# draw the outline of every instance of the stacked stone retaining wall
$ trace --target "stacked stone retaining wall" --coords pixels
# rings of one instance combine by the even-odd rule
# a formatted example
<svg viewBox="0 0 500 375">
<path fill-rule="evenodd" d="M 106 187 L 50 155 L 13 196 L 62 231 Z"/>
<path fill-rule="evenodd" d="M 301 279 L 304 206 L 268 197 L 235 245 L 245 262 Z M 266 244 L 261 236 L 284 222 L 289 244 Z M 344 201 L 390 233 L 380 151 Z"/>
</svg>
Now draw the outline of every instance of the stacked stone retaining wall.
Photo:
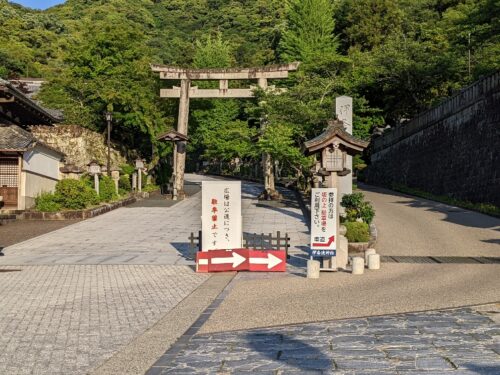
<svg viewBox="0 0 500 375">
<path fill-rule="evenodd" d="M 371 165 L 366 169 L 366 182 L 389 187 L 404 186 L 428 192 L 434 194 L 477 203 L 489 203 L 500 207 L 500 71 L 474 83 L 438 106 L 423 113 L 405 125 L 390 131 L 372 141 Z"/>
</svg>

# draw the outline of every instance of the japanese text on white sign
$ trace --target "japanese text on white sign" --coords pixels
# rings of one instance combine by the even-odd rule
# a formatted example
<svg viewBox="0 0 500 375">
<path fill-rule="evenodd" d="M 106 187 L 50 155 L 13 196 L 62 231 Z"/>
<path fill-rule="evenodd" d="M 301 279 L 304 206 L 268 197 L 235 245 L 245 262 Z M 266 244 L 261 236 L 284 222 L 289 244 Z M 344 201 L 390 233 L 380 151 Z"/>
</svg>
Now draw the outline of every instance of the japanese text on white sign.
<svg viewBox="0 0 500 375">
<path fill-rule="evenodd" d="M 337 188 L 313 188 L 311 194 L 311 255 L 316 256 L 336 256 L 337 232 Z"/>
<path fill-rule="evenodd" d="M 237 181 L 202 181 L 202 251 L 214 250 L 233 249 L 241 248 L 242 229 L 241 214 L 241 182 Z"/>
</svg>

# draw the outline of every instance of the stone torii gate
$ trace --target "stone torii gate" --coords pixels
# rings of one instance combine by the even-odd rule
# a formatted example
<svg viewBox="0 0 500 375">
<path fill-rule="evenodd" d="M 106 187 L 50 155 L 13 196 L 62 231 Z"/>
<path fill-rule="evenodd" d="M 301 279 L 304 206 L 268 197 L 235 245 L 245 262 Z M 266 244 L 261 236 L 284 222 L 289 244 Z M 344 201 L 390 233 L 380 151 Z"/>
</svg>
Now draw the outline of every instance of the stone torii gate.
<svg viewBox="0 0 500 375">
<path fill-rule="evenodd" d="M 229 88 L 229 80 L 257 80 L 258 86 L 264 90 L 268 88 L 268 79 L 283 79 L 288 77 L 289 72 L 297 70 L 299 63 L 295 63 L 254 68 L 197 69 L 185 69 L 171 66 L 159 65 L 151 65 L 152 71 L 159 73 L 160 79 L 169 80 L 180 80 L 181 86 L 168 89 L 160 89 L 160 98 L 180 98 L 177 131 L 187 137 L 188 131 L 189 103 L 190 98 L 254 98 L 253 87 L 244 89 L 238 88 Z M 180 141 L 177 146 L 174 168 L 175 178 L 174 187 L 180 199 L 184 197 L 184 175 L 186 159 L 186 141 Z M 266 190 L 274 187 L 272 183 L 272 165 L 269 155 L 264 155 L 263 159 Z M 195 80 L 219 80 L 219 89 L 200 89 L 190 83 Z"/>
</svg>

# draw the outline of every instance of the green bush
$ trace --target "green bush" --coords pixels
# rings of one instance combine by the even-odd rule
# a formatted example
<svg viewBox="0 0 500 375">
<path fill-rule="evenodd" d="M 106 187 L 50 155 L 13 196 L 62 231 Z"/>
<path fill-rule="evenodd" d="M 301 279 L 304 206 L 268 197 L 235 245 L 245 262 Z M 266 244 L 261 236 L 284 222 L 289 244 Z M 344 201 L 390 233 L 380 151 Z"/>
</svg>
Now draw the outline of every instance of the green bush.
<svg viewBox="0 0 500 375">
<path fill-rule="evenodd" d="M 53 212 L 60 211 L 62 207 L 60 203 L 56 201 L 56 196 L 52 193 L 51 193 L 44 192 L 35 198 L 35 207 L 38 211 L 45 212 Z"/>
<path fill-rule="evenodd" d="M 160 187 L 154 184 L 148 184 L 141 190 L 144 192 L 151 192 L 156 191 L 160 189 Z"/>
<path fill-rule="evenodd" d="M 134 166 L 127 164 L 123 164 L 125 165 L 121 165 L 120 168 L 123 174 L 128 175 L 132 175 L 136 170 Z"/>
<path fill-rule="evenodd" d="M 56 186 L 55 197 L 55 201 L 59 203 L 63 208 L 75 210 L 83 209 L 89 206 L 99 204 L 99 198 L 96 193 L 88 184 L 85 180 L 64 179 L 58 182 Z"/>
<path fill-rule="evenodd" d="M 346 210 L 346 221 L 350 222 L 354 222 L 358 219 L 362 219 L 365 223 L 370 224 L 375 216 L 375 212 L 373 207 L 370 202 L 365 201 L 363 193 L 357 191 L 356 193 L 344 195 L 342 199 L 341 204 Z"/>
<path fill-rule="evenodd" d="M 132 188 L 131 185 L 130 175 L 126 174 L 125 175 L 121 175 L 119 181 L 119 190 L 122 191 L 130 192 Z M 120 191 L 120 195 L 124 195 L 121 193 Z"/>
<path fill-rule="evenodd" d="M 111 177 L 104 175 L 105 176 L 101 176 L 99 183 L 99 197 L 101 202 L 109 202 L 117 198 L 116 187 L 115 189 L 115 184 Z"/>
<path fill-rule="evenodd" d="M 368 223 L 362 222 L 358 222 L 345 222 L 344 225 L 346 226 L 347 230 L 346 236 L 349 242 L 368 242 L 370 238 L 369 227 Z"/>
</svg>

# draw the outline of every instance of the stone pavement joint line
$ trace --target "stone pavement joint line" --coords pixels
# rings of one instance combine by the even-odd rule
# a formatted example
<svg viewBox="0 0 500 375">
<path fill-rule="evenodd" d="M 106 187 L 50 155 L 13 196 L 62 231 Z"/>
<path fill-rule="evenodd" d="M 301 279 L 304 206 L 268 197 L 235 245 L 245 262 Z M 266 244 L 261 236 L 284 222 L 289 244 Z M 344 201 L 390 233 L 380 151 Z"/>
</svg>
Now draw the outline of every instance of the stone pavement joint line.
<svg viewBox="0 0 500 375">
<path fill-rule="evenodd" d="M 482 374 L 495 375 L 500 373 L 500 326 L 487 315 L 500 315 L 500 304 L 487 306 L 482 312 L 472 308 L 434 311 L 295 325 L 262 329 L 195 335 L 185 342 L 182 350 L 173 357 L 162 357 L 147 374 L 238 374 L 253 373 L 274 375 L 291 373 L 304 374 L 313 373 L 354 375 L 361 374 L 451 374 Z"/>
</svg>

